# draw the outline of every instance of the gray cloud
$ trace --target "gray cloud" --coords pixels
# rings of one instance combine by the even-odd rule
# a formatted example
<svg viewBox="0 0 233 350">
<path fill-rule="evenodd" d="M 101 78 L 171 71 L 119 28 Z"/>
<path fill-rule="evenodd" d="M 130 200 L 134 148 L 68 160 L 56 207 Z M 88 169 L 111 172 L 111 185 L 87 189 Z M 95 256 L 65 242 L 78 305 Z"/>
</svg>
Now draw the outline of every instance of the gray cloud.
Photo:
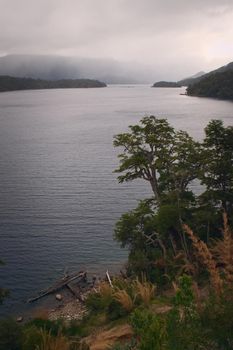
<svg viewBox="0 0 233 350">
<path fill-rule="evenodd" d="M 100 58 L 110 58 L 135 64 L 144 64 L 153 72 L 159 71 L 164 78 L 179 79 L 186 75 L 194 73 L 198 70 L 209 70 L 233 60 L 233 29 L 232 25 L 233 15 L 233 5 L 232 0 L 201 0 L 109 0 L 0 0 L 0 54 L 26 53 L 35 54 L 53 54 L 69 56 Z"/>
</svg>

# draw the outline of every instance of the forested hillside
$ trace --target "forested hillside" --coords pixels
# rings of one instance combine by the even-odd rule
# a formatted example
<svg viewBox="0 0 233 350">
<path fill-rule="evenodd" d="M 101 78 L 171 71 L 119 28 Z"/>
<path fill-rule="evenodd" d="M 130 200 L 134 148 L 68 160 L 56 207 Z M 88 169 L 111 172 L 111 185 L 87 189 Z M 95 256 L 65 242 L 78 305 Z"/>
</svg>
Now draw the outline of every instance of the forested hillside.
<svg viewBox="0 0 233 350">
<path fill-rule="evenodd" d="M 45 89 L 73 88 L 87 88 L 102 87 L 106 87 L 106 84 L 97 80 L 83 79 L 74 79 L 76 80 L 68 79 L 58 80 L 54 81 L 37 79 L 27 78 L 20 78 L 8 76 L 0 76 L 0 92 L 8 91 L 21 90 Z"/>
<path fill-rule="evenodd" d="M 207 76 L 198 82 L 194 84 L 189 86 L 187 89 L 187 94 L 191 96 L 210 97 L 222 99 L 233 100 L 233 71 L 231 70 L 227 70 L 229 71 L 215 73 Z"/>
</svg>

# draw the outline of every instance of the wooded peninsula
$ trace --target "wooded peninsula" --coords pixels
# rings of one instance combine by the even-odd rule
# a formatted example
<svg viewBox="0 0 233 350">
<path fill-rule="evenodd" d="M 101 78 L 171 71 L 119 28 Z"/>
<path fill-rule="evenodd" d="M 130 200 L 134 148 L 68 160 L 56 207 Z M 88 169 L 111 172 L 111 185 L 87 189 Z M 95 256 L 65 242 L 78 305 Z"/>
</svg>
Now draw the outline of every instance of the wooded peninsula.
<svg viewBox="0 0 233 350">
<path fill-rule="evenodd" d="M 51 80 L 47 80 L 27 78 L 22 78 L 7 76 L 0 76 L 0 92 L 12 91 L 19 90 L 28 90 L 51 89 L 56 89 L 79 88 L 95 88 L 106 87 L 106 84 L 97 80 L 87 79 L 73 79 Z"/>
</svg>

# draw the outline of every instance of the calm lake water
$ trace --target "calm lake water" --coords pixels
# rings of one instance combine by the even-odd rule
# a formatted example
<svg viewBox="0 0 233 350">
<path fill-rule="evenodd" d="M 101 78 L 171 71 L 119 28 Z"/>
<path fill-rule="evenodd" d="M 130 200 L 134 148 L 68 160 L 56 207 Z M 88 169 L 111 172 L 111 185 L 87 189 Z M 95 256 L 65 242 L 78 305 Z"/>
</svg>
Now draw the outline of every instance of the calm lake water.
<svg viewBox="0 0 233 350">
<path fill-rule="evenodd" d="M 137 201 L 151 195 L 150 188 L 142 180 L 125 185 L 119 184 L 113 171 L 118 166 L 117 152 L 112 145 L 113 135 L 126 130 L 128 125 L 136 123 L 145 115 L 155 115 L 159 117 L 166 117 L 175 128 L 186 130 L 197 139 L 202 139 L 203 129 L 210 119 L 216 118 L 225 120 L 226 125 L 233 125 L 233 103 L 202 98 L 189 97 L 180 94 L 184 89 L 167 89 L 151 88 L 147 85 L 127 86 L 116 85 L 100 89 L 74 89 L 12 92 L 0 94 L 0 257 L 7 264 L 0 268 L 0 285 L 11 289 L 11 297 L 0 308 L 0 313 L 17 313 L 24 301 L 49 285 L 63 273 L 65 266 L 71 271 L 85 269 L 91 272 L 115 269 L 120 264 L 125 261 L 127 254 L 113 240 L 114 224 L 121 214 L 135 207 Z"/>
</svg>

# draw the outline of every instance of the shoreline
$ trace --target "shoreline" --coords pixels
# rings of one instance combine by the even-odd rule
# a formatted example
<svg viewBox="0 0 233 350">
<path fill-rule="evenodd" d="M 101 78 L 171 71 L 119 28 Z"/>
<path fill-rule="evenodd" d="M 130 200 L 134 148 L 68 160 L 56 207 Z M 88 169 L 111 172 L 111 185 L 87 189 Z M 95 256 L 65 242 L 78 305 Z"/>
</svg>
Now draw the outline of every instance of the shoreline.
<svg viewBox="0 0 233 350">
<path fill-rule="evenodd" d="M 23 310 L 10 315 L 10 317 L 21 323 L 25 323 L 30 321 L 36 318 L 48 319 L 54 321 L 61 318 L 66 321 L 69 321 L 74 319 L 78 320 L 82 319 L 87 312 L 85 305 L 85 300 L 87 296 L 90 292 L 95 291 L 99 284 L 104 281 L 109 281 L 107 275 L 109 270 L 106 270 L 106 273 L 92 274 L 88 275 L 87 278 L 82 287 L 77 282 L 73 284 L 70 289 L 65 286 L 58 290 L 42 297 L 37 300 L 30 303 L 27 303 L 29 308 L 28 310 Z M 124 269 L 125 267 L 122 263 L 117 270 L 113 268 L 113 270 L 111 273 L 111 278 L 118 275 L 124 275 Z"/>
</svg>

